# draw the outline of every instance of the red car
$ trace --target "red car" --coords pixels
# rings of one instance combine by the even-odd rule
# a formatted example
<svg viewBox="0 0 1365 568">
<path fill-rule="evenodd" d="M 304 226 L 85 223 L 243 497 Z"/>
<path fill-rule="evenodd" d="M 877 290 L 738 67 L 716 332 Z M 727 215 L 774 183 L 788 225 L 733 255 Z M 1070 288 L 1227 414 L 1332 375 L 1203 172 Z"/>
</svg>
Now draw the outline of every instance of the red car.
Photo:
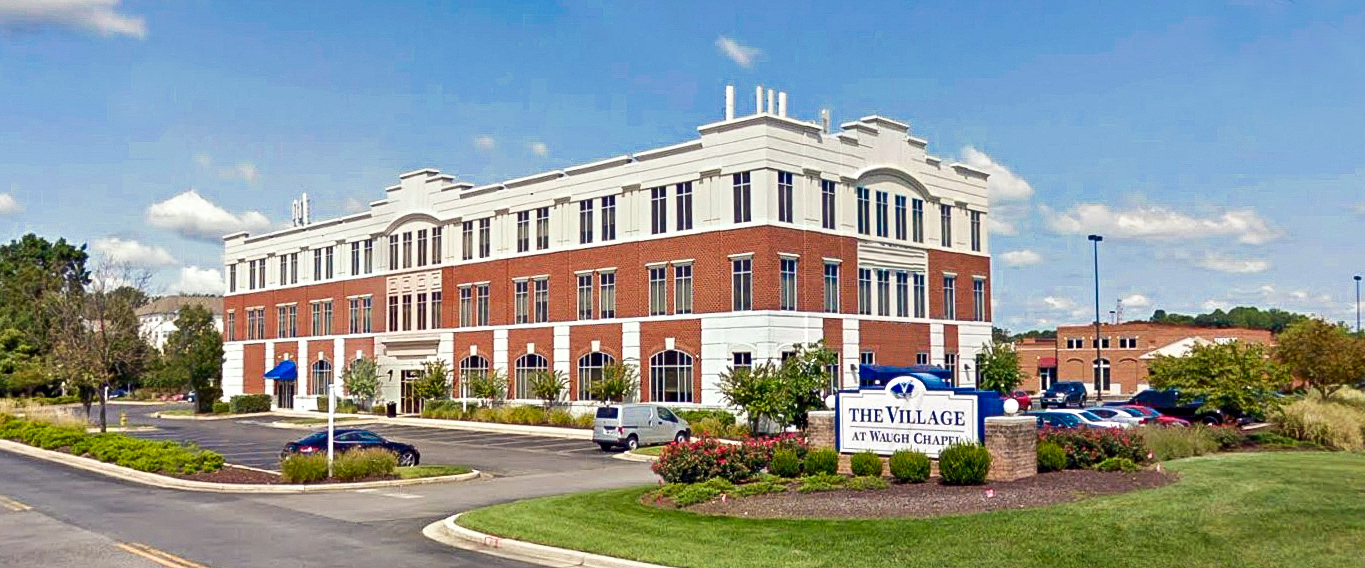
<svg viewBox="0 0 1365 568">
<path fill-rule="evenodd" d="M 1026 391 L 1020 390 L 1016 390 L 1007 394 L 1001 394 L 1001 399 L 1013 399 L 1018 403 L 1020 411 L 1027 411 L 1031 409 L 1031 397 Z"/>
<path fill-rule="evenodd" d="M 1155 418 L 1157 423 L 1162 426 L 1169 426 L 1186 427 L 1190 425 L 1189 421 L 1179 418 L 1164 415 L 1152 408 L 1139 405 L 1123 405 L 1122 408 L 1132 409 L 1141 413 L 1145 416 Z"/>
</svg>

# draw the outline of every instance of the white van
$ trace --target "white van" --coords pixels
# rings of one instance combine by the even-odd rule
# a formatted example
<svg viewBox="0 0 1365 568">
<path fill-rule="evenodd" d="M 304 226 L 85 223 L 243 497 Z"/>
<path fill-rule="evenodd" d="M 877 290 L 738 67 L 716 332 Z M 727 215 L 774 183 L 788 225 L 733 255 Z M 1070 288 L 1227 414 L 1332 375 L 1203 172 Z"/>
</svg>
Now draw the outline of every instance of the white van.
<svg viewBox="0 0 1365 568">
<path fill-rule="evenodd" d="M 639 446 L 671 443 L 675 441 L 684 442 L 690 439 L 690 425 L 683 419 L 665 407 L 651 404 L 622 404 L 599 407 L 596 411 L 593 432 L 593 439 L 604 452 L 618 446 L 631 451 Z"/>
</svg>

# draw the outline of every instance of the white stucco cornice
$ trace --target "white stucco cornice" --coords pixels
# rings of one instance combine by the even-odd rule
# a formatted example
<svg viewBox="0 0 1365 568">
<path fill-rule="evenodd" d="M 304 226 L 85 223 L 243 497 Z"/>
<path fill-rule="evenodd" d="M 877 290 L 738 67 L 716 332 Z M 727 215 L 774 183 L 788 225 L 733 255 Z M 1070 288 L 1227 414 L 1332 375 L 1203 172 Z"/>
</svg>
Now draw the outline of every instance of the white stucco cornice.
<svg viewBox="0 0 1365 568">
<path fill-rule="evenodd" d="M 989 173 L 974 167 L 958 162 L 950 163 L 950 167 L 962 175 L 970 177 L 977 177 L 985 181 L 989 177 Z"/>
</svg>

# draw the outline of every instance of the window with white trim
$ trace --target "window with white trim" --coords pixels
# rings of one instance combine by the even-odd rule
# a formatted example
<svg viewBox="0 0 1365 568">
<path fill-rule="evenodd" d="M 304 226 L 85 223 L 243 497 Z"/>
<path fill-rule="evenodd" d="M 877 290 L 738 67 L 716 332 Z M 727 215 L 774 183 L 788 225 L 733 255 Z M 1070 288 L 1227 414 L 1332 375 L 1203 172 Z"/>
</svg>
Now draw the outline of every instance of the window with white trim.
<svg viewBox="0 0 1365 568">
<path fill-rule="evenodd" d="M 693 267 L 691 263 L 674 264 L 674 314 L 693 314 Z"/>
<path fill-rule="evenodd" d="M 914 318 L 927 318 L 927 276 L 922 272 L 915 272 L 912 274 L 913 290 Z"/>
<path fill-rule="evenodd" d="M 973 281 L 973 317 L 974 321 L 986 321 L 986 310 L 985 279 L 975 278 Z"/>
<path fill-rule="evenodd" d="M 599 287 L 599 302 L 601 318 L 607 319 L 616 317 L 615 272 L 608 271 L 598 273 Z"/>
<path fill-rule="evenodd" d="M 654 316 L 667 314 L 666 282 L 666 267 L 661 266 L 647 268 L 648 282 L 648 287 L 649 315 Z"/>
<path fill-rule="evenodd" d="M 428 231 L 425 229 L 418 229 L 416 239 L 416 266 L 421 267 L 426 266 L 428 258 Z"/>
<path fill-rule="evenodd" d="M 528 252 L 530 248 L 530 211 L 521 211 L 516 213 L 516 252 Z"/>
<path fill-rule="evenodd" d="M 970 211 L 971 250 L 978 252 L 982 250 L 982 233 L 981 212 L 977 211 Z"/>
<path fill-rule="evenodd" d="M 952 206 L 944 204 L 940 206 L 941 240 L 941 246 L 947 248 L 951 247 L 952 235 Z"/>
<path fill-rule="evenodd" d="M 460 327 L 466 327 L 471 326 L 474 319 L 473 306 L 473 288 L 470 286 L 462 286 L 458 289 L 459 299 L 459 323 Z"/>
<path fill-rule="evenodd" d="M 548 362 L 542 355 L 531 353 L 517 359 L 514 366 L 513 392 L 509 394 L 508 398 L 523 399 L 533 398 L 530 387 L 531 380 L 536 374 L 548 371 Z"/>
<path fill-rule="evenodd" d="M 676 225 L 675 230 L 681 231 L 693 229 L 693 191 L 692 182 L 684 182 L 676 185 L 675 191 L 676 205 Z"/>
<path fill-rule="evenodd" d="M 946 275 L 943 278 L 943 319 L 951 320 L 956 319 L 955 300 L 955 288 L 956 276 Z"/>
<path fill-rule="evenodd" d="M 733 193 L 733 218 L 735 223 L 751 222 L 752 218 L 751 183 L 751 172 L 734 173 L 732 177 Z"/>
<path fill-rule="evenodd" d="M 793 194 L 793 174 L 788 172 L 777 172 L 777 192 L 778 218 L 779 222 L 792 223 L 794 219 Z"/>
<path fill-rule="evenodd" d="M 581 356 L 578 360 L 578 400 L 591 400 L 591 394 L 594 384 L 604 380 L 605 369 L 615 364 L 615 360 L 611 355 L 600 352 L 592 352 Z"/>
<path fill-rule="evenodd" d="M 517 324 L 529 323 L 529 280 L 514 280 L 514 323 Z"/>
<path fill-rule="evenodd" d="M 541 277 L 533 280 L 534 298 L 534 312 L 535 322 L 540 323 L 544 323 L 549 321 L 549 301 L 548 278 Z"/>
<path fill-rule="evenodd" d="M 909 272 L 902 270 L 896 272 L 896 316 L 904 318 L 909 316 L 910 295 L 909 286 Z"/>
<path fill-rule="evenodd" d="M 876 236 L 881 237 L 889 237 L 888 205 L 889 193 L 878 190 L 875 194 L 876 214 Z"/>
<path fill-rule="evenodd" d="M 837 198 L 835 182 L 828 180 L 821 180 L 822 210 L 822 228 L 827 229 L 836 229 L 836 200 Z"/>
<path fill-rule="evenodd" d="M 601 198 L 601 225 L 602 227 L 601 241 L 611 241 L 616 239 L 616 200 L 615 196 L 606 196 Z"/>
<path fill-rule="evenodd" d="M 669 403 L 693 403 L 693 358 L 688 354 L 675 350 L 668 350 L 654 354 L 650 359 L 650 369 L 651 401 Z"/>
<path fill-rule="evenodd" d="M 752 309 L 752 257 L 747 257 L 732 259 L 732 311 L 746 311 Z"/>
<path fill-rule="evenodd" d="M 474 222 L 470 221 L 466 221 L 462 223 L 462 260 L 471 260 L 474 256 Z"/>
<path fill-rule="evenodd" d="M 581 274 L 577 276 L 577 318 L 580 320 L 588 320 L 593 319 L 593 279 L 592 274 Z"/>
<path fill-rule="evenodd" d="M 798 300 L 797 274 L 798 270 L 798 258 L 781 257 L 779 261 L 780 276 L 779 283 L 779 310 L 787 310 L 792 311 L 797 310 Z"/>
<path fill-rule="evenodd" d="M 890 307 L 891 299 L 890 270 L 884 269 L 876 269 L 877 297 L 877 315 L 882 316 L 891 316 L 891 311 Z"/>
<path fill-rule="evenodd" d="M 856 203 L 856 222 L 858 234 L 867 235 L 871 233 L 871 216 L 870 191 L 864 187 L 855 187 Z"/>
<path fill-rule="evenodd" d="M 824 311 L 828 313 L 838 313 L 840 305 L 839 274 L 840 263 L 830 262 L 824 262 L 824 276 L 823 303 Z"/>
<path fill-rule="evenodd" d="M 536 233 L 536 246 L 537 250 L 547 250 L 550 246 L 550 207 L 542 207 L 537 210 Z"/>
<path fill-rule="evenodd" d="M 911 225 L 912 231 L 912 241 L 919 243 L 924 243 L 924 201 L 920 199 L 912 199 L 912 221 Z"/>
<path fill-rule="evenodd" d="M 894 199 L 894 219 L 895 231 L 894 229 L 895 238 L 902 241 L 907 240 L 907 200 L 906 196 L 900 195 L 896 195 Z"/>
<path fill-rule="evenodd" d="M 478 233 L 479 241 L 479 258 L 488 258 L 491 254 L 491 218 L 486 218 L 478 220 L 479 229 Z"/>
<path fill-rule="evenodd" d="M 593 242 L 594 219 L 593 210 L 593 201 L 589 199 L 579 202 L 580 214 L 580 244 L 587 244 Z"/>
<path fill-rule="evenodd" d="M 858 300 L 858 314 L 863 315 L 871 315 L 872 311 L 872 269 L 860 268 L 858 270 L 857 292 Z"/>
<path fill-rule="evenodd" d="M 667 187 L 656 187 L 651 189 L 651 234 L 661 234 L 666 232 L 667 228 Z"/>
<path fill-rule="evenodd" d="M 486 284 L 481 284 L 476 287 L 476 311 L 477 317 L 475 325 L 482 326 L 489 325 L 490 319 L 490 285 Z"/>
</svg>

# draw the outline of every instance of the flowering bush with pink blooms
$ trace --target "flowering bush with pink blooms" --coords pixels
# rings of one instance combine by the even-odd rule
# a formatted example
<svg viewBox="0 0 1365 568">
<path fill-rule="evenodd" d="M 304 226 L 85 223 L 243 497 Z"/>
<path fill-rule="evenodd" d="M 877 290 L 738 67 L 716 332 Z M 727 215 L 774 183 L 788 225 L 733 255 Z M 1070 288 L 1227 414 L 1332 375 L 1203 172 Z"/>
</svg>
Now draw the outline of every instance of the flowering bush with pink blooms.
<svg viewBox="0 0 1365 568">
<path fill-rule="evenodd" d="M 1067 457 L 1067 469 L 1081 469 L 1090 468 L 1110 458 L 1126 458 L 1139 465 L 1148 461 L 1149 451 L 1141 435 L 1122 429 L 1082 429 L 1076 428 L 1060 429 L 1048 428 L 1039 432 L 1038 437 L 1039 443 L 1050 442 L 1062 447 Z"/>
<path fill-rule="evenodd" d="M 663 448 L 658 459 L 651 469 L 667 483 L 697 483 L 719 478 L 735 483 L 740 483 L 760 473 L 769 466 L 776 451 L 780 449 L 790 450 L 803 457 L 807 450 L 805 439 L 795 434 L 785 434 L 778 437 L 748 440 L 742 444 L 725 444 L 713 438 L 702 438 L 686 443 L 673 443 Z"/>
</svg>

